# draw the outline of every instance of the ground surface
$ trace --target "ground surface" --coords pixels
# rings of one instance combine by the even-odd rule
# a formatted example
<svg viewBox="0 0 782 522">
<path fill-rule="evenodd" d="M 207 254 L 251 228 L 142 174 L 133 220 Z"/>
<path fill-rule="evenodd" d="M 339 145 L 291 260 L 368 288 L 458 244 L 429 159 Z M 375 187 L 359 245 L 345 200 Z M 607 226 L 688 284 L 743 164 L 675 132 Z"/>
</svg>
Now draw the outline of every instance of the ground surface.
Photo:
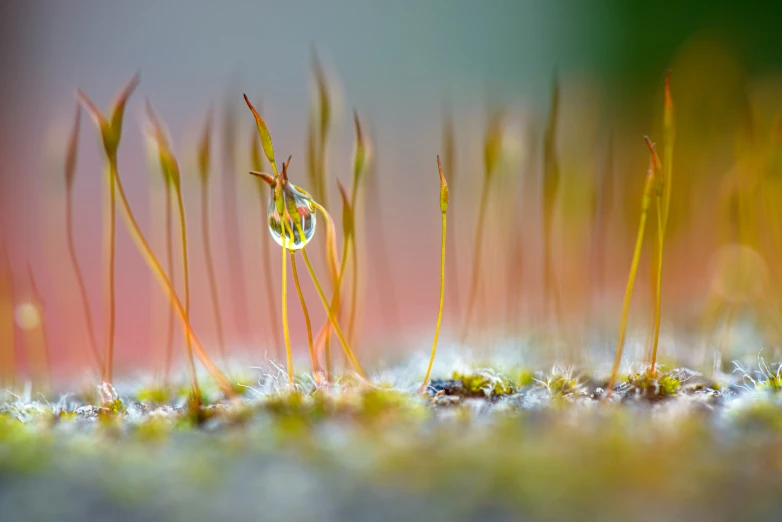
<svg viewBox="0 0 782 522">
<path fill-rule="evenodd" d="M 67 396 L 56 404 L 8 394 L 0 409 L 0 516 L 3 522 L 109 520 L 318 520 L 323 521 L 362 520 L 545 520 L 658 521 L 782 520 L 782 401 L 776 369 L 762 364 L 757 371 L 732 373 L 713 380 L 685 370 L 674 370 L 655 380 L 626 374 L 608 399 L 602 381 L 562 370 L 532 373 L 523 370 L 502 374 L 479 368 L 448 374 L 432 381 L 426 396 L 416 395 L 414 386 L 361 386 L 346 379 L 331 389 L 317 389 L 304 378 L 297 394 L 286 393 L 274 375 L 261 373 L 240 398 L 231 403 L 208 396 L 199 424 L 182 397 L 167 397 L 154 389 L 131 389 L 103 408 L 98 397 Z"/>
</svg>

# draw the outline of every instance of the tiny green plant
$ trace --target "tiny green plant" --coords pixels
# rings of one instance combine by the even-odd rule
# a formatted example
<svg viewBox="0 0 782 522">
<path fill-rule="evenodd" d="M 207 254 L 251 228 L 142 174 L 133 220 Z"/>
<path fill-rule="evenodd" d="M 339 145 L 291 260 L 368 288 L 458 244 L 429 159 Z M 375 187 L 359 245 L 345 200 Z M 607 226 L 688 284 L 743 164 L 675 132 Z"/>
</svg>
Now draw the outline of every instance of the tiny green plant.
<svg viewBox="0 0 782 522">
<path fill-rule="evenodd" d="M 273 290 L 273 281 L 269 246 L 269 242 L 261 239 L 261 260 L 265 286 L 266 290 L 264 293 L 267 297 L 267 303 L 271 330 L 276 354 L 279 355 L 279 351 L 282 344 L 280 336 L 279 321 Z M 263 162 L 261 153 L 259 140 L 251 133 L 251 165 L 253 170 L 259 172 L 263 170 Z M 264 222 L 267 218 L 267 206 L 270 195 L 268 186 L 263 180 L 259 178 L 258 183 L 259 207 Z"/>
<path fill-rule="evenodd" d="M 664 155 L 658 191 L 656 198 L 656 207 L 658 219 L 657 269 L 656 274 L 654 335 L 650 363 L 650 371 L 652 375 L 656 375 L 656 366 L 660 327 L 661 295 L 663 252 L 664 237 L 667 226 L 670 206 L 673 157 L 673 150 L 675 138 L 674 110 L 670 84 L 670 70 L 665 76 L 664 91 L 664 106 L 663 129 Z M 647 140 L 653 157 L 657 156 L 654 146 Z M 660 161 L 658 157 L 655 161 L 655 165 L 659 167 Z"/>
<path fill-rule="evenodd" d="M 423 393 L 426 389 L 434 362 L 442 318 L 445 284 L 446 233 L 446 228 L 447 224 L 446 215 L 449 202 L 449 191 L 447 183 L 443 173 L 442 164 L 438 155 L 437 160 L 440 182 L 440 194 L 439 199 L 442 218 L 441 255 L 440 270 L 440 285 L 438 315 L 431 354 L 427 370 L 421 387 L 418 393 Z"/>
<path fill-rule="evenodd" d="M 211 109 L 207 115 L 198 148 L 198 162 L 201 193 L 201 229 L 210 295 L 214 318 L 218 344 L 221 358 L 225 365 L 227 355 L 222 315 L 219 303 L 219 295 L 215 272 L 212 250 L 210 228 L 210 215 L 209 184 L 211 169 L 211 135 L 213 115 Z"/>
<path fill-rule="evenodd" d="M 173 282 L 175 279 L 175 273 L 173 243 L 173 218 L 171 184 L 166 170 L 160 169 L 163 179 L 165 203 L 164 204 L 164 235 L 167 270 L 168 275 Z M 170 376 L 173 359 L 175 326 L 175 313 L 173 307 L 168 307 L 168 320 L 166 334 L 165 350 L 163 358 L 163 387 L 167 388 L 169 385 Z M 153 142 L 152 147 L 157 147 Z"/>
<path fill-rule="evenodd" d="M 355 315 L 357 306 L 358 268 L 357 248 L 355 242 L 356 231 L 355 207 L 357 200 L 359 183 L 364 173 L 367 164 L 371 159 L 370 150 L 364 139 L 357 113 L 354 112 L 354 120 L 356 136 L 356 146 L 354 154 L 352 187 L 350 197 L 348 197 L 341 183 L 337 180 L 338 187 L 343 203 L 343 234 L 342 253 L 331 302 L 335 314 L 339 317 L 340 313 L 340 294 L 349 251 L 352 256 L 353 266 L 350 307 L 348 317 L 348 340 L 352 346 L 354 342 Z M 325 335 L 324 344 L 324 352 L 327 378 L 331 371 L 330 335 L 328 320 L 319 334 L 318 339 Z"/>
<path fill-rule="evenodd" d="M 307 157 L 307 171 L 308 179 L 313 189 L 314 198 L 327 207 L 326 179 L 327 148 L 331 122 L 331 100 L 325 73 L 316 52 L 312 49 L 312 67 L 316 89 L 316 102 L 311 108 L 309 118 Z"/>
<path fill-rule="evenodd" d="M 106 350 L 102 375 L 103 382 L 110 383 L 112 379 L 114 350 L 115 322 L 115 254 L 116 232 L 116 184 L 118 177 L 118 153 L 126 104 L 129 97 L 138 85 L 140 76 L 137 72 L 120 92 L 112 105 L 110 120 L 105 118 L 93 103 L 79 90 L 77 94 L 100 130 L 106 161 L 107 197 L 108 204 L 106 208 L 107 217 L 104 221 L 104 228 L 103 239 L 105 264 L 106 268 L 104 320 L 106 324 Z"/>
<path fill-rule="evenodd" d="M 245 94 L 245 101 L 254 116 L 264 154 L 271 165 L 274 175 L 258 172 L 250 172 L 264 179 L 273 189 L 270 200 L 268 216 L 268 227 L 273 239 L 283 248 L 282 261 L 282 295 L 283 331 L 286 341 L 289 383 L 293 386 L 292 354 L 287 323 L 285 278 L 286 273 L 285 250 L 295 251 L 300 250 L 329 320 L 334 328 L 346 357 L 360 377 L 367 379 L 342 331 L 329 304 L 309 259 L 305 247 L 315 233 L 316 219 L 315 210 L 320 211 L 326 219 L 329 236 L 327 243 L 331 243 L 334 236 L 332 220 L 325 208 L 319 204 L 303 189 L 291 183 L 288 179 L 288 167 L 290 159 L 283 164 L 282 173 L 278 172 L 275 161 L 272 140 L 266 124 Z"/>
<path fill-rule="evenodd" d="M 120 201 L 120 207 L 129 232 L 143 258 L 156 278 L 180 318 L 180 323 L 185 335 L 191 339 L 196 354 L 222 392 L 229 397 L 235 396 L 235 392 L 230 382 L 210 358 L 195 334 L 189 321 L 184 307 L 178 297 L 171 281 L 166 274 L 145 238 L 132 211 L 126 196 L 116 164 L 116 156 L 122 129 L 122 124 L 126 103 L 138 83 L 138 74 L 123 89 L 112 110 L 110 119 L 106 117 L 83 92 L 78 91 L 79 99 L 91 116 L 100 132 L 109 167 L 106 169 L 112 178 Z"/>
<path fill-rule="evenodd" d="M 352 179 L 350 199 L 351 215 L 355 216 L 357 207 L 357 203 L 359 184 L 362 177 L 369 153 L 369 149 L 364 139 L 358 114 L 354 111 L 354 121 L 356 137 L 356 148 L 354 158 L 353 179 Z M 355 338 L 355 332 L 357 301 L 358 279 L 358 252 L 356 244 L 355 219 L 351 219 L 350 222 L 351 227 L 350 240 L 353 244 L 352 255 L 353 266 L 351 284 L 351 297 L 349 314 L 348 319 L 348 338 L 353 345 Z"/>
<path fill-rule="evenodd" d="M 342 184 L 337 180 L 338 186 L 343 203 L 342 221 L 343 225 L 343 231 L 342 252 L 336 282 L 333 289 L 332 298 L 330 302 L 333 313 L 338 317 L 341 303 L 340 294 L 341 285 L 346 267 L 348 255 L 351 244 L 350 238 L 354 231 L 353 222 L 354 218 L 352 208 L 348 197 Z M 330 324 L 327 320 L 318 335 L 318 341 L 323 340 L 324 353 L 325 375 L 326 379 L 329 380 L 332 372 L 332 365 L 330 347 Z"/>
<path fill-rule="evenodd" d="M 620 326 L 615 358 L 607 389 L 607 397 L 611 394 L 619 369 L 621 361 L 626 333 L 627 323 L 629 308 L 638 268 L 646 225 L 648 212 L 653 194 L 655 180 L 654 159 L 650 156 L 649 166 L 648 170 L 642 198 L 641 212 L 637 236 L 634 251 L 622 306 Z"/>
<path fill-rule="evenodd" d="M 674 371 L 662 373 L 656 371 L 653 375 L 651 368 L 641 373 L 634 373 L 628 376 L 627 384 L 629 385 L 631 393 L 637 397 L 652 400 L 659 400 L 671 397 L 678 394 L 682 383 L 680 372 Z"/>
<path fill-rule="evenodd" d="M 88 346 L 99 371 L 103 366 L 102 358 L 99 351 L 95 337 L 91 311 L 83 275 L 76 253 L 73 226 L 73 184 L 75 179 L 78 144 L 81 116 L 80 108 L 77 104 L 72 128 L 67 147 L 64 173 L 65 177 L 65 223 L 67 248 L 70 261 L 78 287 L 87 333 Z"/>
<path fill-rule="evenodd" d="M 162 123 L 147 99 L 146 106 L 146 111 L 150 126 L 148 130 L 152 141 L 156 147 L 162 172 L 166 183 L 173 187 L 179 215 L 184 280 L 185 320 L 190 323 L 190 293 L 186 219 L 181 186 L 181 178 L 179 166 Z M 193 389 L 193 400 L 201 397 L 196 374 L 195 365 L 192 352 L 192 341 L 190 335 L 186 332 L 186 342 L 187 364 L 191 377 Z"/>
<path fill-rule="evenodd" d="M 651 376 L 656 376 L 656 367 L 657 349 L 659 340 L 661 305 L 661 284 L 663 252 L 664 227 L 663 223 L 662 198 L 662 192 L 663 188 L 659 185 L 666 183 L 664 179 L 659 176 L 660 163 L 654 145 L 648 137 L 645 137 L 652 159 L 653 168 L 657 174 L 655 177 L 658 181 L 655 187 L 654 193 L 655 197 L 655 208 L 657 220 L 657 242 L 655 252 L 657 254 L 653 264 L 654 278 L 655 285 L 654 290 L 653 337 L 650 359 L 651 363 L 649 370 Z"/>
</svg>

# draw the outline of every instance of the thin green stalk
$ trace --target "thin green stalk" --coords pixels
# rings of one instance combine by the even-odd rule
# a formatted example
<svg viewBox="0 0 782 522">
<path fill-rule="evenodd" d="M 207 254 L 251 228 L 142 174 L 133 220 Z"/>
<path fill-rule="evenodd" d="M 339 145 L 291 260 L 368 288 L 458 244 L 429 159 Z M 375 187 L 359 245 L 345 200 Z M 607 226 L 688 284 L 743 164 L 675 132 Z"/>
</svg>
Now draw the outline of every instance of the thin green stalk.
<svg viewBox="0 0 782 522">
<path fill-rule="evenodd" d="M 282 207 L 286 209 L 283 216 L 282 243 L 283 241 L 282 256 L 282 274 L 281 278 L 282 294 L 282 305 L 281 303 L 283 329 L 286 351 L 286 359 L 289 385 L 292 390 L 294 387 L 294 376 L 292 354 L 287 314 L 287 292 L 286 269 L 286 255 L 288 241 L 287 226 L 287 221 L 290 219 L 287 212 L 287 205 L 284 203 Z M 285 197 L 283 192 L 283 198 Z"/>
<path fill-rule="evenodd" d="M 207 180 L 205 178 L 202 183 L 201 198 L 201 223 L 205 260 L 216 330 L 217 332 L 218 346 L 223 364 L 225 364 L 227 359 L 227 353 L 221 311 L 220 311 L 218 290 L 212 253 L 210 229 L 209 225 L 210 221 L 209 216 L 209 201 Z"/>
<path fill-rule="evenodd" d="M 352 237 L 354 230 L 354 218 L 350 201 L 338 179 L 337 183 L 343 203 L 343 220 L 342 252 L 338 270 L 334 267 L 334 281 L 331 302 L 331 309 L 335 317 L 339 317 L 341 309 L 341 286 L 346 267 Z M 330 346 L 331 334 L 331 324 L 327 319 L 319 331 L 317 338 L 318 347 L 323 339 L 324 354 L 327 382 L 332 374 L 332 363 Z M 326 219 L 327 239 L 328 244 L 335 240 L 335 228 L 330 216 L 323 207 L 315 204 L 316 208 L 320 209 Z M 327 248 L 335 255 L 336 247 Z"/>
<path fill-rule="evenodd" d="M 72 187 L 69 185 L 66 189 L 66 199 L 65 203 L 66 207 L 66 224 L 65 222 L 68 253 L 79 290 L 88 336 L 88 344 L 92 355 L 96 364 L 99 369 L 103 368 L 104 363 L 100 354 L 95 337 L 91 311 L 83 275 L 76 255 L 74 238 L 73 233 L 73 198 Z"/>
<path fill-rule="evenodd" d="M 441 325 L 444 299 L 445 275 L 445 256 L 446 234 L 446 213 L 442 212 L 442 239 L 440 277 L 440 294 L 438 314 L 435 333 L 430 360 L 424 380 L 421 391 L 425 390 L 427 384 L 428 384 L 435 357 L 438 339 Z"/>
<path fill-rule="evenodd" d="M 353 267 L 351 286 L 351 298 L 348 322 L 348 338 L 352 345 L 355 341 L 355 321 L 357 305 L 358 277 L 358 249 L 356 243 L 356 213 L 359 184 L 367 161 L 371 155 L 365 143 L 358 114 L 354 110 L 354 120 L 356 136 L 356 148 L 354 156 L 354 163 L 350 197 L 349 201 L 350 211 L 349 221 L 345 230 L 349 233 L 349 241 L 353 243 L 352 257 Z M 340 185 L 342 196 L 344 201 L 344 191 Z"/>
<path fill-rule="evenodd" d="M 467 304 L 466 312 L 460 337 L 463 341 L 467 336 L 476 298 L 481 268 L 482 242 L 486 209 L 488 200 L 489 184 L 490 179 L 487 175 L 483 180 L 478 211 L 478 217 L 476 229 L 474 246 L 475 260 L 473 267 L 469 294 Z"/>
<path fill-rule="evenodd" d="M 306 248 L 302 248 L 301 250 L 307 267 L 322 303 L 326 311 L 329 320 L 334 328 L 338 338 L 342 346 L 345 355 L 351 363 L 359 376 L 366 380 L 366 375 L 354 355 L 341 329 L 330 308 L 325 295 L 306 252 Z"/>
<path fill-rule="evenodd" d="M 446 229 L 447 225 L 446 216 L 446 212 L 448 204 L 448 188 L 442 170 L 442 166 L 438 155 L 438 170 L 440 175 L 441 185 L 440 199 L 442 219 L 441 253 L 440 274 L 440 289 L 438 315 L 430 360 L 421 388 L 418 393 L 423 393 L 426 389 L 434 362 L 442 318 L 444 299 L 445 277 L 446 239 Z"/>
<path fill-rule="evenodd" d="M 197 355 L 220 389 L 227 397 L 234 397 L 235 393 L 230 382 L 211 360 L 193 332 L 185 310 L 178 298 L 171 282 L 168 278 L 143 235 L 127 200 L 116 164 L 117 151 L 119 146 L 126 103 L 140 80 L 137 73 L 120 93 L 113 107 L 110 119 L 106 118 L 88 97 L 82 91 L 77 91 L 79 98 L 94 120 L 101 135 L 104 149 L 110 168 L 107 169 L 111 179 L 111 194 L 116 190 L 120 197 L 121 207 L 128 230 L 140 253 L 167 294 L 172 305 L 178 312 L 185 335 L 191 337 Z"/>
<path fill-rule="evenodd" d="M 77 104 L 72 130 L 68 143 L 64 168 L 65 188 L 65 222 L 67 249 L 78 287 L 87 331 L 89 348 L 99 373 L 102 371 L 103 363 L 95 337 L 89 301 L 83 276 L 76 253 L 73 231 L 73 183 L 75 178 L 81 117 L 81 109 Z"/>
<path fill-rule="evenodd" d="M 444 160 L 449 169 L 450 190 L 453 190 L 456 177 L 456 152 L 455 135 L 450 111 L 446 113 L 443 129 L 443 136 Z M 450 268 L 448 275 L 449 283 L 449 304 L 452 308 L 454 317 L 461 317 L 459 293 L 457 255 L 455 242 L 451 241 L 447 246 L 447 257 Z M 454 217 L 452 217 L 451 224 L 452 236 L 457 237 L 455 225 Z"/>
<path fill-rule="evenodd" d="M 656 375 L 656 363 L 659 338 L 661 314 L 661 281 L 663 258 L 663 242 L 664 234 L 663 213 L 661 197 L 658 193 L 655 198 L 656 204 L 658 232 L 657 237 L 658 241 L 657 254 L 656 293 L 655 291 L 656 301 L 654 319 L 654 332 L 652 348 L 650 373 L 652 376 Z"/>
<path fill-rule="evenodd" d="M 214 363 L 204 349 L 188 321 L 186 311 L 178 297 L 171 281 L 166 274 L 143 235 L 127 200 L 119 174 L 115 170 L 117 193 L 120 197 L 121 209 L 131 236 L 143 258 L 157 279 L 176 311 L 180 319 L 180 324 L 185 335 L 191 339 L 195 354 L 223 393 L 232 398 L 235 394 L 230 382 Z"/>
<path fill-rule="evenodd" d="M 179 214 L 180 224 L 180 230 L 182 245 L 183 264 L 185 292 L 185 320 L 190 324 L 190 299 L 188 255 L 187 242 L 187 232 L 183 198 L 180 187 L 176 184 L 175 189 Z M 187 363 L 191 375 L 193 388 L 192 393 L 193 397 L 200 397 L 200 390 L 197 379 L 192 347 L 192 340 L 189 331 L 186 334 Z"/>
<path fill-rule="evenodd" d="M 268 239 L 264 229 L 264 236 L 261 242 L 263 270 L 266 288 L 267 304 L 270 314 L 271 327 L 275 346 L 275 354 L 279 355 L 279 348 L 281 344 L 279 325 L 279 321 L 273 291 L 273 280 L 271 270 L 271 263 Z M 262 202 L 261 212 L 264 224 L 267 218 L 267 211 Z"/>
<path fill-rule="evenodd" d="M 279 329 L 279 319 L 273 291 L 273 280 L 269 247 L 269 242 L 265 236 L 261 242 L 261 258 L 264 281 L 266 290 L 264 293 L 267 298 L 268 317 L 270 322 L 275 351 L 275 356 L 279 356 L 280 347 L 282 346 L 281 337 Z M 267 206 L 269 198 L 268 189 L 268 184 L 263 180 L 259 178 L 258 183 L 259 206 L 262 224 L 267 221 Z M 251 163 L 253 170 L 259 172 L 263 170 L 263 163 L 260 148 L 260 142 L 253 137 L 250 147 Z"/>
<path fill-rule="evenodd" d="M 165 236 L 167 263 L 169 277 L 174 281 L 174 260 L 172 236 L 173 219 L 172 218 L 172 197 L 170 185 L 166 179 L 165 184 Z M 174 337 L 174 309 L 168 306 L 169 310 L 168 327 L 166 341 L 166 349 L 164 363 L 164 388 L 168 388 L 170 377 L 170 371 L 172 366 Z"/>
<path fill-rule="evenodd" d="M 343 235 L 342 253 L 339 270 L 336 282 L 332 291 L 331 308 L 336 316 L 339 316 L 340 306 L 340 291 L 342 279 L 345 271 L 350 243 L 346 235 Z M 328 321 L 324 326 L 325 330 L 324 351 L 324 357 L 327 379 L 330 379 L 332 372 L 332 365 L 330 349 L 330 324 Z"/>
<path fill-rule="evenodd" d="M 316 353 L 314 348 L 312 330 L 309 313 L 300 285 L 297 270 L 295 259 L 295 253 L 290 250 L 290 255 L 294 282 L 301 305 L 306 327 L 308 344 L 310 354 L 313 373 L 315 375 L 319 375 L 319 366 Z"/>
<path fill-rule="evenodd" d="M 642 202 L 642 207 L 638 231 L 632 260 L 624 297 L 622 311 L 619 334 L 617 344 L 615 360 L 607 388 L 607 396 L 611 396 L 621 361 L 626 333 L 627 321 L 630 303 L 637 272 L 646 224 L 648 210 L 652 193 L 654 180 L 653 168 L 650 163 L 649 172 L 646 179 Z"/>
<path fill-rule="evenodd" d="M 659 338 L 661 299 L 661 284 L 664 232 L 664 219 L 662 198 L 665 190 L 665 177 L 660 175 L 662 167 L 654 145 L 649 138 L 645 136 L 645 140 L 650 152 L 652 173 L 656 181 L 654 188 L 658 226 L 656 256 L 652 270 L 652 287 L 654 291 L 653 328 L 649 373 L 652 377 L 656 375 L 656 358 Z"/>
<path fill-rule="evenodd" d="M 110 383 L 112 379 L 115 329 L 115 253 L 116 231 L 116 205 L 115 184 L 117 168 L 116 163 L 116 156 L 109 156 L 107 168 L 108 180 L 108 218 L 105 222 L 104 231 L 104 253 L 107 273 L 105 282 L 104 295 L 107 302 L 108 311 L 104 318 L 106 325 L 106 356 L 101 381 Z"/>
<path fill-rule="evenodd" d="M 357 304 L 358 271 L 358 261 L 357 248 L 355 245 L 355 233 L 350 241 L 354 243 L 354 247 L 351 252 L 353 268 L 351 276 L 351 301 L 348 319 L 348 338 L 352 344 L 355 342 L 355 320 Z"/>
</svg>

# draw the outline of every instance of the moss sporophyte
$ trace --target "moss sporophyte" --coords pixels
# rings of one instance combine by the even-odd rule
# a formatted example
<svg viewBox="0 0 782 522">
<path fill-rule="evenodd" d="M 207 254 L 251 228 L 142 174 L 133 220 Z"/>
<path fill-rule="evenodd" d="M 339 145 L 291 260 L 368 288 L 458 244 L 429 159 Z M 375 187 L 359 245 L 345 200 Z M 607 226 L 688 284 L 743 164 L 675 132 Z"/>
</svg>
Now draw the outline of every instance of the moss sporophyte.
<svg viewBox="0 0 782 522">
<path fill-rule="evenodd" d="M 332 240 L 335 236 L 333 221 L 324 207 L 317 203 L 307 191 L 291 183 L 288 178 L 288 169 L 291 157 L 284 163 L 280 173 L 276 166 L 272 141 L 267 125 L 245 94 L 244 99 L 255 118 L 263 151 L 273 170 L 273 175 L 261 172 L 250 172 L 266 181 L 272 189 L 269 201 L 268 218 L 267 226 L 272 237 L 282 248 L 282 311 L 283 331 L 285 339 L 289 386 L 294 386 L 293 360 L 287 317 L 286 261 L 285 251 L 292 253 L 300 251 L 329 320 L 340 342 L 346 357 L 361 378 L 366 379 L 366 375 L 358 362 L 345 337 L 312 266 L 305 247 L 314 235 L 316 223 L 315 210 L 320 211 L 326 218 L 328 239 Z M 314 373 L 318 374 L 319 366 L 311 344 L 310 349 Z M 292 256 L 292 265 L 295 270 L 295 260 Z M 306 308 L 302 298 L 303 310 Z M 293 278 L 298 279 L 295 271 Z"/>
</svg>

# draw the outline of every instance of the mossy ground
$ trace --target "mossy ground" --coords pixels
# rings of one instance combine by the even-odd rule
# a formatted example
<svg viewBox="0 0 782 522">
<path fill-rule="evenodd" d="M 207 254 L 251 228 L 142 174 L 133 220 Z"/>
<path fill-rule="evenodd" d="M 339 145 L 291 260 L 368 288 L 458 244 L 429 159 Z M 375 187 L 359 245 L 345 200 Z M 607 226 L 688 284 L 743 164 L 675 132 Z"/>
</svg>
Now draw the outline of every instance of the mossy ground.
<svg viewBox="0 0 782 522">
<path fill-rule="evenodd" d="M 500 372 L 490 369 L 463 370 L 433 380 L 424 396 L 414 394 L 415 387 L 367 386 L 346 378 L 330 389 L 316 387 L 303 376 L 295 393 L 265 372 L 236 401 L 221 400 L 205 386 L 203 408 L 195 415 L 184 393 L 169 394 L 141 388 L 109 397 L 108 405 L 87 404 L 80 397 L 68 396 L 54 404 L 10 396 L 0 408 L 0 512 L 5 520 L 345 520 L 774 520 L 782 510 L 782 395 L 770 380 L 778 374 L 763 370 L 727 375 L 718 383 L 681 368 L 652 377 L 644 372 L 628 374 L 609 396 L 603 388 L 605 379 L 570 370 Z"/>
</svg>

